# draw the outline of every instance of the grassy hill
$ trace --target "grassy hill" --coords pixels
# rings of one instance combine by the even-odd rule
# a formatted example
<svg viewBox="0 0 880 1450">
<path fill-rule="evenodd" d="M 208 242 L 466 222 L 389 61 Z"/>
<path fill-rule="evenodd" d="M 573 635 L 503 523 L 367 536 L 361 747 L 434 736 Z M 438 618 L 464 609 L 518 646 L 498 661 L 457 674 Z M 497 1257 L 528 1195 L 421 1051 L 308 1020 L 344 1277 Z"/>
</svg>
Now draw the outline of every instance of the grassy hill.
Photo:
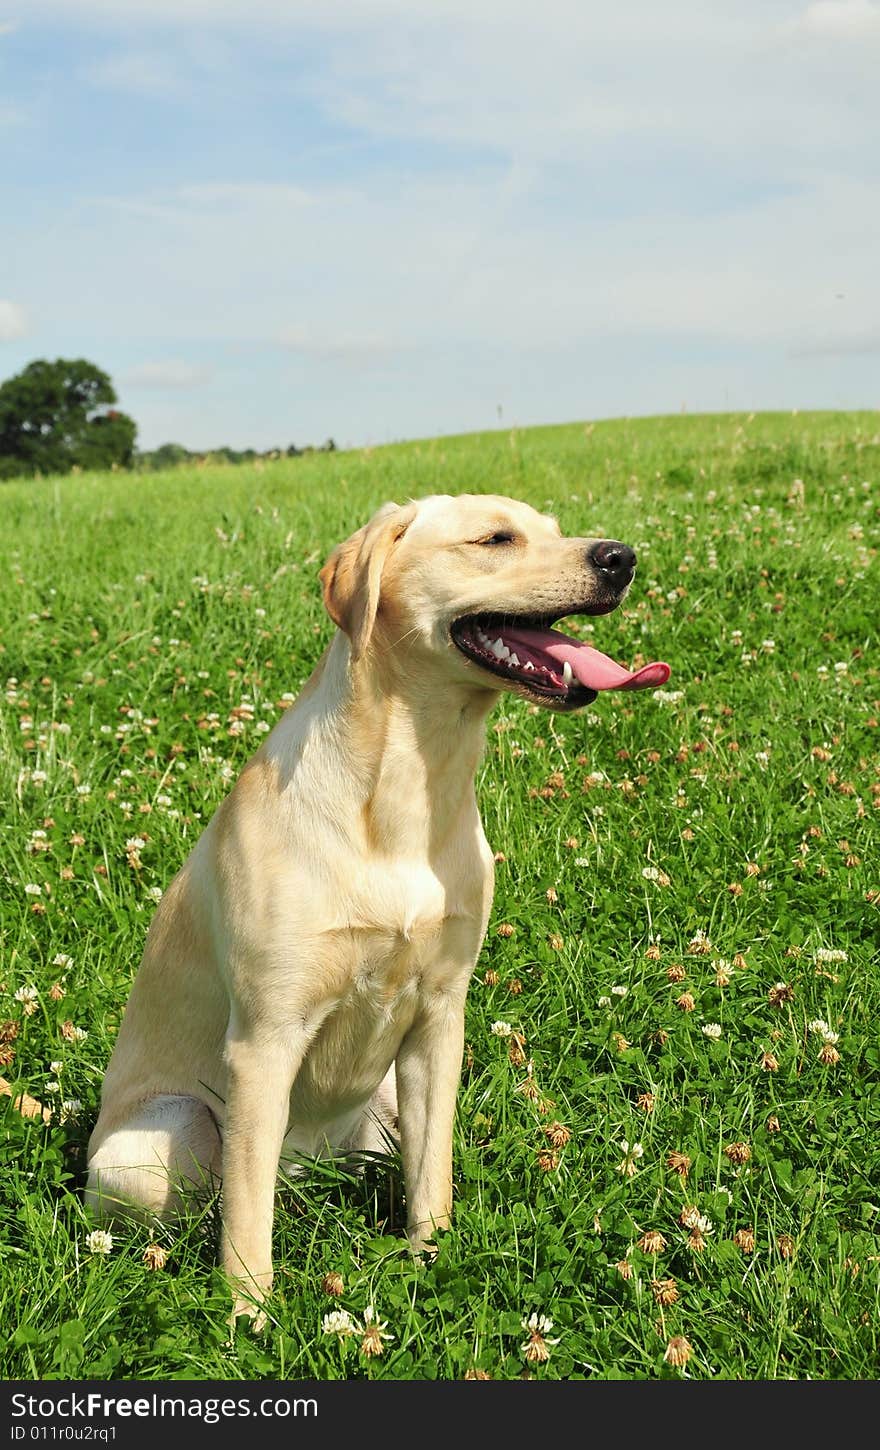
<svg viewBox="0 0 880 1450">
<path fill-rule="evenodd" d="M 459 1378 L 475 1368 L 497 1378 L 681 1376 L 751 1378 L 873 1378 L 880 1348 L 880 1072 L 878 936 L 880 413 L 646 418 L 460 437 L 244 466 L 47 479 L 0 485 L 0 794 L 0 1074 L 52 1107 L 49 1121 L 24 1119 L 0 1097 L 8 1166 L 0 1178 L 0 1319 L 6 1331 L 4 1377 Z M 640 568 L 624 609 L 583 626 L 597 646 L 625 661 L 667 659 L 673 675 L 664 691 L 604 696 L 583 714 L 556 718 L 509 697 L 491 715 L 479 790 L 488 839 L 501 855 L 493 919 L 471 991 L 455 1150 L 456 1218 L 432 1264 L 416 1267 L 400 1249 L 401 1189 L 393 1159 L 357 1178 L 327 1164 L 280 1196 L 275 1245 L 278 1286 L 268 1333 L 226 1346 L 227 1293 L 214 1266 L 214 1218 L 208 1212 L 180 1231 L 116 1230 L 110 1255 L 91 1254 L 79 1191 L 104 1068 L 155 901 L 246 760 L 306 679 L 331 633 L 316 575 L 330 549 L 384 501 L 436 492 L 502 492 L 555 512 L 567 534 L 616 536 L 637 546 Z M 322 1315 L 340 1304 L 359 1318 L 371 1304 L 394 1336 L 378 1359 L 322 1330 Z M 549 1360 L 527 1364 L 530 1314 L 551 1316 Z M 169 1251 L 165 1269 L 149 1271 L 142 1254 L 153 1240 Z M 346 1281 L 339 1302 L 320 1289 L 331 1269 Z"/>
</svg>

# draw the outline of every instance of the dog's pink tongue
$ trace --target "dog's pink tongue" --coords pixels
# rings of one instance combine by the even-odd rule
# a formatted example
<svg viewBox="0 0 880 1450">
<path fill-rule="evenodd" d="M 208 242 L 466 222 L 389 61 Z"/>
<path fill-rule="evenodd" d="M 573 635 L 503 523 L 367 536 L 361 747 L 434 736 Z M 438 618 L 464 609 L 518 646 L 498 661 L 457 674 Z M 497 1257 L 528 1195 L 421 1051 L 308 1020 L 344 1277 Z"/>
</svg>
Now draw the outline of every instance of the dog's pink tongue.
<svg viewBox="0 0 880 1450">
<path fill-rule="evenodd" d="M 561 664 L 568 662 L 576 679 L 587 688 L 598 691 L 610 689 L 639 689 L 661 686 L 667 682 L 671 672 L 668 664 L 661 662 L 649 663 L 633 673 L 591 646 L 573 640 L 558 630 L 517 632 L 523 643 L 538 649 Z"/>
</svg>

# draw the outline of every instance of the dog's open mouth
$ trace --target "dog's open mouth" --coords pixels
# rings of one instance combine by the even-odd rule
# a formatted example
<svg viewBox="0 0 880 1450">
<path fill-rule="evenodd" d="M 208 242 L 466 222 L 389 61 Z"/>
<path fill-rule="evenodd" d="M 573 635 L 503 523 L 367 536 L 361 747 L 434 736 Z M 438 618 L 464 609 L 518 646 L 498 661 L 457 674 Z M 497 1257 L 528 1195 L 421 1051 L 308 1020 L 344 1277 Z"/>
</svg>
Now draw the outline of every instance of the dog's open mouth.
<svg viewBox="0 0 880 1450">
<path fill-rule="evenodd" d="M 640 689 L 661 686 L 670 678 L 670 667 L 664 662 L 653 662 L 631 672 L 600 651 L 551 627 L 552 622 L 497 614 L 479 614 L 459 618 L 451 627 L 452 638 L 457 647 L 477 665 L 517 685 L 546 703 L 569 709 L 580 708 L 595 699 L 599 691 L 611 689 Z"/>
</svg>

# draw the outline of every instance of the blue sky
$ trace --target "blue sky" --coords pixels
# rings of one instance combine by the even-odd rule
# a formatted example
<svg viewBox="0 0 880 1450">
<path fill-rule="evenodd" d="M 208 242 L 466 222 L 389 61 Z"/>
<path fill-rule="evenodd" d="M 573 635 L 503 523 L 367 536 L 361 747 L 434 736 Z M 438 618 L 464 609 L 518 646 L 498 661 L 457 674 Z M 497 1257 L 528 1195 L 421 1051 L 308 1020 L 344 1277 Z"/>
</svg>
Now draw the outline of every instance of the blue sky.
<svg viewBox="0 0 880 1450">
<path fill-rule="evenodd" d="M 85 356 L 108 370 L 146 448 L 171 440 L 196 448 L 336 442 L 356 445 L 483 428 L 661 412 L 810 407 L 880 407 L 880 0 L 664 0 L 543 0 L 56 0 L 0 0 L 0 379 L 37 357 Z"/>
</svg>

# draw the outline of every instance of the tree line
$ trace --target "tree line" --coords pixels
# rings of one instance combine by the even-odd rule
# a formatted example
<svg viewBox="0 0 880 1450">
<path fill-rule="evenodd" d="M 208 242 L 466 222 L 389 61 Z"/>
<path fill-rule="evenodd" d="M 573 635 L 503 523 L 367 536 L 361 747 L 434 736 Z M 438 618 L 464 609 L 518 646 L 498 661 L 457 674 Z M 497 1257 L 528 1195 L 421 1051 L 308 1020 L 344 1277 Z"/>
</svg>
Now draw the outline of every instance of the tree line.
<svg viewBox="0 0 880 1450">
<path fill-rule="evenodd" d="M 58 359 L 53 362 L 38 359 L 0 385 L 0 479 L 87 470 L 126 469 L 149 471 L 206 461 L 238 463 L 264 458 L 294 457 L 313 452 L 336 451 L 332 438 L 318 448 L 290 446 L 261 452 L 254 449 L 236 450 L 225 446 L 205 452 L 193 452 L 176 443 L 167 443 L 154 450 L 141 451 L 136 448 L 137 425 L 133 419 L 116 407 L 117 396 L 109 375 L 85 359 Z"/>
<path fill-rule="evenodd" d="M 263 450 L 247 449 L 239 450 L 226 446 L 200 451 L 192 451 L 177 443 L 166 443 L 153 450 L 136 451 L 131 467 L 138 471 L 157 471 L 189 464 L 214 463 L 242 463 L 257 460 L 273 460 L 283 457 L 297 457 L 319 452 L 336 452 L 336 445 L 332 437 L 322 445 L 316 446 L 308 445 L 301 447 L 291 444 L 285 448 Z"/>
</svg>

